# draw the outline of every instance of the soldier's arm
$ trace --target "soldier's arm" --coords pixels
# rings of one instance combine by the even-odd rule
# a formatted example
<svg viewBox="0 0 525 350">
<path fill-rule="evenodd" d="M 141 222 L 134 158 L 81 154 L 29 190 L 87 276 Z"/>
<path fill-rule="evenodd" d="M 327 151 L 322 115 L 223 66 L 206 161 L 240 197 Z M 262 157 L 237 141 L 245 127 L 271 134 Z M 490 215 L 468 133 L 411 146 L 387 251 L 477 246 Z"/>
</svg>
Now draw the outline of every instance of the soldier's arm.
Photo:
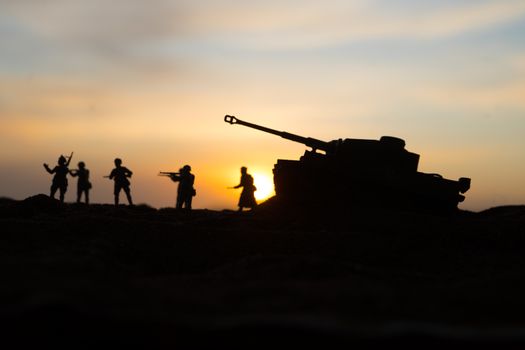
<svg viewBox="0 0 525 350">
<path fill-rule="evenodd" d="M 246 186 L 246 180 L 245 176 L 241 176 L 240 183 L 236 186 L 233 188 L 238 188 Z"/>
<path fill-rule="evenodd" d="M 47 172 L 51 174 L 55 172 L 56 168 L 56 166 L 54 169 L 50 169 L 48 165 L 49 164 L 44 163 L 43 165 Z"/>
</svg>

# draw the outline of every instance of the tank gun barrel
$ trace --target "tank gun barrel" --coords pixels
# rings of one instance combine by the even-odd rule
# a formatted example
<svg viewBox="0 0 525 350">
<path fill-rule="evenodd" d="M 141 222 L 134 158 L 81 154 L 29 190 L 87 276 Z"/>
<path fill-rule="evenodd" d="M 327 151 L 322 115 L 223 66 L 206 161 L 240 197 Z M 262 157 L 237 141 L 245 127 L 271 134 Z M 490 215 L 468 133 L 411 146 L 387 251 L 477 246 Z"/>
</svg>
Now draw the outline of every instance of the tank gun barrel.
<svg viewBox="0 0 525 350">
<path fill-rule="evenodd" d="M 331 149 L 330 143 L 316 139 L 308 137 L 304 137 L 294 134 L 269 128 L 248 122 L 239 119 L 234 116 L 227 115 L 224 117 L 224 121 L 232 125 L 237 124 L 245 126 L 265 132 L 276 135 L 289 140 L 300 143 L 312 148 L 314 150 L 322 150 L 328 153 Z"/>
</svg>

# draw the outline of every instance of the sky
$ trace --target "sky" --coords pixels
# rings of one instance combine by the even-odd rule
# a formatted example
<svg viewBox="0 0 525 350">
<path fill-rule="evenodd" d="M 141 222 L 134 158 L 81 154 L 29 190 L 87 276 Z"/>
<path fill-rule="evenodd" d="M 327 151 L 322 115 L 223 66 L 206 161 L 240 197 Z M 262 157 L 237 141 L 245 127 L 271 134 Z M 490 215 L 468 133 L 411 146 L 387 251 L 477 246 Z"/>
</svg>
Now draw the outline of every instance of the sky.
<svg viewBox="0 0 525 350">
<path fill-rule="evenodd" d="M 135 202 L 158 207 L 174 206 L 177 185 L 157 175 L 159 171 L 176 171 L 188 163 L 196 176 L 194 208 L 235 209 L 240 191 L 226 189 L 239 183 L 239 167 L 246 166 L 262 189 L 277 159 L 299 159 L 306 147 L 268 134 L 224 123 L 224 114 L 273 128 L 328 141 L 341 138 L 379 139 L 383 134 L 404 138 L 407 150 L 421 155 L 418 171 L 440 174 L 449 179 L 472 177 L 472 186 L 460 208 L 477 211 L 496 206 L 525 203 L 525 3 L 521 0 L 366 0 L 263 0 L 149 0 L 0 0 L 0 196 L 21 199 L 39 193 L 48 193 L 51 179 L 41 164 L 55 165 L 59 156 L 75 151 L 72 166 L 83 160 L 91 173 L 93 202 L 112 203 L 112 183 L 103 177 L 113 169 L 113 159 L 119 156 L 132 172 L 132 191 Z M 66 201 L 75 201 L 75 180 L 71 179 Z"/>
</svg>

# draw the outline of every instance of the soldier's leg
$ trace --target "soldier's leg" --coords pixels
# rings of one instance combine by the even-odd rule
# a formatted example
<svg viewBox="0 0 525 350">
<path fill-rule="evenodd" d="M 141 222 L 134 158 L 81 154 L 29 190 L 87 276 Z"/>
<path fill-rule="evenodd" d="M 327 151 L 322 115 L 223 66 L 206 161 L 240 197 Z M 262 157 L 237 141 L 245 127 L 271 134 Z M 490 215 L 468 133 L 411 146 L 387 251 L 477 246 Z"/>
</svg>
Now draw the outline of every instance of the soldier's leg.
<svg viewBox="0 0 525 350">
<path fill-rule="evenodd" d="M 79 203 L 81 202 L 81 198 L 82 194 L 83 191 L 81 187 L 77 187 L 77 201 L 75 202 Z"/>
<path fill-rule="evenodd" d="M 129 186 L 128 187 L 124 187 L 125 194 L 126 194 L 129 205 L 132 206 L 133 204 L 132 198 L 131 196 L 131 192 Z"/>
<path fill-rule="evenodd" d="M 121 187 L 115 184 L 114 193 L 114 200 L 115 206 L 118 206 L 119 204 L 119 194 L 121 190 Z"/>
<path fill-rule="evenodd" d="M 50 188 L 50 197 L 54 199 L 55 197 L 56 191 L 58 190 L 58 186 L 57 186 L 54 184 L 52 184 Z"/>
<path fill-rule="evenodd" d="M 85 200 L 86 204 L 89 204 L 89 191 L 87 188 L 84 193 L 85 193 Z"/>
<path fill-rule="evenodd" d="M 176 209 L 182 209 L 183 203 L 183 199 L 181 194 L 179 192 L 177 195 L 176 205 Z"/>
<path fill-rule="evenodd" d="M 59 190 L 60 196 L 60 200 L 63 204 L 64 203 L 64 199 L 66 191 L 67 191 L 67 187 L 63 186 L 61 186 Z"/>
</svg>

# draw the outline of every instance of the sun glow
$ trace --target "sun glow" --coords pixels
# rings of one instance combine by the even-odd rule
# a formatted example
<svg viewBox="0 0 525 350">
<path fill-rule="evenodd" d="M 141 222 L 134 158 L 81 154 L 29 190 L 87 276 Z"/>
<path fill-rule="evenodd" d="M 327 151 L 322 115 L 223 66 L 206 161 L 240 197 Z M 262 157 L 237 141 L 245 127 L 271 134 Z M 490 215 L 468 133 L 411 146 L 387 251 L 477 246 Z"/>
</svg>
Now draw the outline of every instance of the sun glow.
<svg viewBox="0 0 525 350">
<path fill-rule="evenodd" d="M 265 175 L 259 173 L 255 173 L 252 175 L 254 179 L 254 184 L 257 189 L 255 192 L 255 197 L 258 201 L 265 200 L 269 198 L 274 195 L 274 188 L 273 179 Z"/>
</svg>

